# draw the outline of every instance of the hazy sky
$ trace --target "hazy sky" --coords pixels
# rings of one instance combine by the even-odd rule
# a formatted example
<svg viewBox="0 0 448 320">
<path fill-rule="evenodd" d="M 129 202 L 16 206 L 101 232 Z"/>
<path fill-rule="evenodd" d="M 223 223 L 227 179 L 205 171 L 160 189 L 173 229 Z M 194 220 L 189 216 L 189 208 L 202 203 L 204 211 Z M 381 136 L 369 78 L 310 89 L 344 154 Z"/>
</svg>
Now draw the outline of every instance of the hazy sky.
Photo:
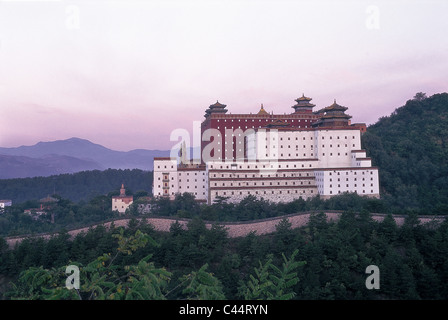
<svg viewBox="0 0 448 320">
<path fill-rule="evenodd" d="M 113 149 L 125 151 L 138 148 L 169 149 L 176 143 L 169 140 L 173 129 L 182 128 L 192 131 L 193 121 L 202 121 L 205 109 L 218 100 L 232 113 L 258 112 L 261 102 L 267 111 L 277 113 L 291 113 L 294 100 L 303 94 L 312 97 L 317 109 L 328 106 L 335 100 L 346 107 L 354 122 L 374 123 L 379 117 L 388 115 L 421 90 L 429 95 L 448 91 L 448 1 L 319 1 L 251 0 L 193 1 L 185 0 L 141 1 L 125 0 L 79 1 L 0 0 L 0 146 L 11 147 L 74 137 L 84 138 Z"/>
</svg>

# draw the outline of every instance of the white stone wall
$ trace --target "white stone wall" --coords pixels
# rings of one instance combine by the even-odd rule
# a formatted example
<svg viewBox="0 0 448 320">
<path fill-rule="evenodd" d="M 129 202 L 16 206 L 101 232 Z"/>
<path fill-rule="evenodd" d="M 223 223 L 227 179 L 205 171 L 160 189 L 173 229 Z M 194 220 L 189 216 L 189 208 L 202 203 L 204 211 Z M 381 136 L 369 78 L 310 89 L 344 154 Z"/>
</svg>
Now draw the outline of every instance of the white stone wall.
<svg viewBox="0 0 448 320">
<path fill-rule="evenodd" d="M 354 150 L 356 151 L 352 151 L 352 166 L 355 167 L 371 167 L 371 159 L 366 156 L 366 151 L 364 150 Z"/>
<path fill-rule="evenodd" d="M 317 159 L 318 157 L 315 148 L 315 132 L 311 130 L 309 131 L 289 131 L 279 132 L 279 150 L 278 154 L 280 159 Z"/>
<path fill-rule="evenodd" d="M 328 168 L 347 167 L 352 166 L 352 150 L 361 150 L 360 130 L 315 130 L 316 142 L 316 148 L 319 160 L 319 168 Z"/>
<path fill-rule="evenodd" d="M 163 195 L 169 196 L 172 200 L 178 191 L 177 160 L 169 159 L 164 160 L 154 160 L 154 165 L 153 188 L 153 195 L 156 197 L 165 196 Z"/>
<path fill-rule="evenodd" d="M 313 168 L 308 167 L 310 161 L 298 161 L 289 161 L 275 162 L 272 167 L 268 162 L 240 162 L 232 164 L 215 162 L 211 163 L 207 166 L 209 194 L 209 199 L 208 203 L 212 203 L 218 197 L 230 197 L 229 202 L 238 202 L 250 195 L 276 202 L 282 202 L 291 201 L 300 197 L 306 198 L 317 195 L 317 190 L 315 182 Z"/>
<path fill-rule="evenodd" d="M 249 136 L 246 145 L 246 153 L 249 159 L 266 160 L 264 159 L 273 160 L 306 159 L 318 158 L 315 149 L 315 143 L 314 130 L 298 131 L 279 131 L 274 129 L 270 130 L 266 130 L 262 129 L 257 131 L 255 137 Z"/>
<path fill-rule="evenodd" d="M 126 211 L 133 202 L 134 201 L 130 201 L 129 203 L 124 202 L 122 199 L 116 198 L 112 198 L 112 210 L 114 211 L 116 210 L 121 214 L 125 213 Z"/>
<path fill-rule="evenodd" d="M 263 159 L 278 160 L 303 159 L 318 159 L 320 168 L 345 167 L 350 166 L 352 162 L 352 150 L 361 150 L 360 130 L 350 129 L 342 130 L 336 129 L 334 130 L 309 130 L 295 131 L 261 130 L 257 131 L 255 138 L 248 137 L 250 142 L 246 144 L 246 150 L 249 159 L 265 160 Z M 356 157 L 361 159 L 361 153 Z"/>
<path fill-rule="evenodd" d="M 164 159 L 166 160 L 154 160 L 154 172 L 153 193 L 156 198 L 164 195 L 168 195 L 170 199 L 174 199 L 175 195 L 178 193 L 188 192 L 193 194 L 197 200 L 207 200 L 207 185 L 208 181 L 207 177 L 206 170 L 178 168 L 176 160 Z"/>
<path fill-rule="evenodd" d="M 231 188 L 224 190 L 220 189 L 218 190 L 212 188 L 210 192 L 210 202 L 208 203 L 213 203 L 215 199 L 219 196 L 224 197 L 229 197 L 228 202 L 232 202 L 235 203 L 239 202 L 245 198 L 250 195 L 254 196 L 258 199 L 262 198 L 274 202 L 290 202 L 301 197 L 304 199 L 318 195 L 314 184 L 310 186 L 305 188 L 295 188 L 289 187 L 281 188 L 274 188 L 270 189 L 266 188 L 260 189 L 256 188 L 244 189 Z"/>
<path fill-rule="evenodd" d="M 342 169 L 326 170 L 316 170 L 315 173 L 317 188 L 320 195 L 327 197 L 337 195 L 346 192 L 355 192 L 363 196 L 379 197 L 379 191 L 378 168 L 340 168 Z"/>
<path fill-rule="evenodd" d="M 197 200 L 207 200 L 207 190 L 206 186 L 208 182 L 207 174 L 205 170 L 182 170 L 178 170 L 177 174 L 179 189 L 178 188 L 179 193 L 189 192 L 193 194 Z"/>
</svg>

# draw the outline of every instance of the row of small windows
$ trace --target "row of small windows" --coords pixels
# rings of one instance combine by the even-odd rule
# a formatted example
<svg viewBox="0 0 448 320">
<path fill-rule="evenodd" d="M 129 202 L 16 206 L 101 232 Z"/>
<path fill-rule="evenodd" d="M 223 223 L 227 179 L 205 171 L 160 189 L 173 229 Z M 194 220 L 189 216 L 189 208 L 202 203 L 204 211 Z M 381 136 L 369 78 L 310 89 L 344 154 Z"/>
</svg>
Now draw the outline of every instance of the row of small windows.
<svg viewBox="0 0 448 320">
<path fill-rule="evenodd" d="M 313 149 L 314 146 L 312 145 L 309 146 L 303 145 L 303 148 L 306 149 Z M 268 146 L 270 147 L 273 149 L 277 148 L 276 147 L 276 145 L 272 145 L 272 146 Z M 299 146 L 297 145 L 295 145 L 295 148 L 297 151 L 299 148 Z M 284 148 L 284 146 L 282 145 L 280 145 L 280 148 Z M 265 148 L 269 148 L 268 147 L 267 143 L 265 146 Z M 291 148 L 291 145 L 288 145 L 287 148 Z M 345 145 L 346 149 L 348 146 L 346 143 Z M 352 147 L 355 147 L 355 144 L 352 144 Z M 322 148 L 325 148 L 325 145 L 322 145 Z M 330 145 L 328 146 L 331 148 L 334 146 Z M 340 146 L 338 143 L 337 147 L 340 148 Z M 238 143 L 241 144 L 241 141 Z M 220 144 L 219 140 L 218 143 L 219 144 Z M 234 144 L 233 140 L 232 143 L 233 144 Z M 224 143 L 227 144 L 227 142 Z M 294 146 L 292 147 L 293 149 L 294 147 Z M 220 149 L 217 150 L 220 151 Z M 286 146 L 285 147 L 286 149 Z M 240 150 L 241 152 L 241 149 Z"/>
<path fill-rule="evenodd" d="M 374 186 L 372 182 L 370 186 L 373 187 Z M 330 184 L 329 187 L 332 188 L 332 184 Z M 346 187 L 349 187 L 349 184 L 346 184 Z M 354 184 L 354 187 L 357 187 L 357 184 Z M 362 187 L 365 187 L 365 184 L 362 184 Z M 336 186 L 340 187 L 340 184 L 339 184 Z"/>
<path fill-rule="evenodd" d="M 166 175 L 165 177 L 164 175 L 163 180 L 169 180 L 169 179 Z M 174 177 L 171 177 L 171 180 L 174 180 Z M 160 176 L 159 178 L 158 176 L 158 180 L 161 180 Z"/>
<path fill-rule="evenodd" d="M 248 194 L 248 195 L 253 194 L 270 194 L 268 193 L 275 194 L 284 194 L 299 193 L 299 191 L 297 190 L 276 191 L 272 190 L 273 191 L 263 191 L 263 193 L 260 191 L 249 191 L 245 192 L 241 191 L 240 190 L 239 195 Z M 228 193 L 231 195 L 239 194 L 237 193 L 239 192 L 232 191 Z M 221 192 L 216 191 L 215 194 L 218 197 Z M 227 192 L 225 191 L 221 193 L 223 194 L 221 195 L 227 195 Z M 302 190 L 301 194 L 302 193 L 305 194 L 306 192 L 306 190 Z M 310 190 L 311 195 L 313 193 L 315 192 L 312 190 Z"/>
<path fill-rule="evenodd" d="M 304 145 L 303 144 L 303 148 L 313 148 L 313 145 L 308 146 Z M 354 147 L 357 145 L 353 144 L 352 143 L 352 147 Z M 232 140 L 232 145 L 236 144 L 233 141 Z M 275 141 L 275 138 L 272 138 L 272 141 Z M 283 148 L 283 145 L 280 145 L 280 148 Z M 296 149 L 298 148 L 298 145 L 295 145 Z M 325 148 L 325 145 L 322 145 L 322 148 Z M 345 143 L 345 147 L 348 147 L 347 143 L 346 145 Z M 289 146 L 288 144 L 288 148 L 291 148 L 290 144 Z M 265 138 L 266 142 L 268 139 L 269 138 Z M 241 144 L 241 141 L 239 141 L 238 144 Z M 340 147 L 340 144 L 338 144 L 337 147 Z M 275 148 L 275 145 L 271 146 L 274 148 Z M 218 144 L 220 144 L 219 140 L 217 143 Z M 280 140 L 283 140 L 283 138 L 280 138 Z M 266 148 L 269 146 L 265 145 Z M 305 137 L 302 139 L 305 140 Z M 296 139 L 297 140 L 298 140 L 297 136 Z M 227 134 L 224 135 L 227 136 Z M 234 136 L 233 133 L 232 136 Z M 238 135 L 241 136 L 241 134 Z M 220 135 L 217 136 L 220 137 Z M 290 140 L 290 138 L 287 139 Z M 227 144 L 227 142 L 224 143 Z M 332 147 L 332 145 L 329 146 Z M 312 136 L 311 139 L 312 141 Z M 218 128 L 219 130 L 219 127 Z"/>
<path fill-rule="evenodd" d="M 282 153 L 281 152 L 280 157 L 282 157 L 285 155 Z M 299 154 L 297 153 L 294 155 L 297 157 L 299 157 Z M 310 157 L 314 156 L 313 155 L 313 153 L 310 153 Z M 303 157 L 306 157 L 306 153 L 305 154 L 304 152 Z M 288 157 L 291 157 L 291 154 L 288 154 Z M 266 157 L 269 157 L 268 153 L 267 155 L 266 153 Z M 273 158 L 274 157 L 277 155 L 273 154 Z M 304 167 L 304 165 L 301 166 Z M 310 165 L 309 165 L 310 167 L 312 166 Z"/>
<path fill-rule="evenodd" d="M 188 189 L 191 187 L 187 185 L 186 188 Z M 199 186 L 194 186 L 195 189 L 199 188 L 197 187 Z M 179 186 L 179 189 L 182 189 L 182 186 Z"/>
<path fill-rule="evenodd" d="M 296 182 L 294 181 L 293 180 L 292 185 L 296 185 Z M 254 181 L 253 186 L 257 186 L 257 183 L 255 182 Z M 301 180 L 300 185 L 302 185 L 305 183 L 302 181 Z M 261 185 L 264 186 L 266 182 L 262 182 Z M 226 186 L 226 182 L 225 184 L 223 181 L 222 186 Z M 312 181 L 308 181 L 308 185 L 310 185 Z M 249 182 L 246 182 L 246 186 L 249 186 Z M 273 182 L 269 182 L 269 185 L 273 185 Z M 288 185 L 288 182 L 286 182 L 282 185 Z M 369 185 L 372 187 L 375 185 L 372 183 Z M 331 188 L 334 186 L 331 184 L 328 186 Z M 235 184 L 231 183 L 230 182 L 230 186 L 232 186 Z M 340 183 L 339 185 L 338 183 L 337 187 L 341 187 Z M 280 185 L 280 182 L 277 182 L 277 185 Z M 214 183 L 214 186 L 217 186 L 217 183 Z M 238 183 L 238 186 L 241 186 L 241 183 Z M 346 184 L 346 187 L 349 187 L 349 184 Z M 354 184 L 354 187 L 357 187 L 357 184 Z M 365 184 L 362 184 L 362 187 L 365 187 Z M 185 188 L 189 189 L 189 185 Z M 178 188 L 182 188 L 182 186 L 181 186 Z M 160 185 L 157 186 L 160 188 Z M 168 187 L 166 184 L 165 187 Z M 171 186 L 174 188 L 174 185 Z M 194 187 L 197 189 L 197 186 Z"/>
<path fill-rule="evenodd" d="M 194 192 L 194 195 L 198 195 L 198 192 Z M 171 195 L 174 195 L 176 193 L 172 192 Z M 158 193 L 159 197 L 161 194 L 159 191 Z M 163 194 L 168 195 L 168 193 L 166 192 Z M 205 195 L 205 192 L 203 192 L 202 195 Z M 193 192 L 189 192 L 192 194 L 193 194 Z"/>
<path fill-rule="evenodd" d="M 161 167 L 160 165 L 157 166 L 159 170 Z M 175 166 L 171 165 L 171 169 L 175 168 L 173 167 Z M 164 168 L 167 169 L 167 167 L 165 164 Z"/>
<path fill-rule="evenodd" d="M 272 156 L 268 155 L 270 154 L 265 154 L 265 157 L 270 158 L 268 157 L 274 157 L 274 158 L 278 155 L 275 153 L 273 153 Z M 281 152 L 280 157 L 282 157 L 287 156 Z M 309 157 L 313 157 L 314 155 L 314 153 L 310 153 Z M 297 153 L 294 155 L 297 157 L 299 157 L 299 154 Z M 304 152 L 303 157 L 307 157 L 306 152 L 305 154 Z M 291 154 L 288 154 L 288 157 L 291 157 Z M 221 157 L 218 157 L 218 160 L 221 160 Z M 228 157 L 225 157 L 225 160 L 228 160 Z M 238 150 L 241 151 L 241 150 L 242 149 Z M 220 150 L 217 151 L 220 152 Z M 228 151 L 226 150 L 225 150 L 226 152 Z M 304 165 L 301 166 L 304 167 Z M 308 166 L 311 167 L 311 165 Z M 325 155 L 324 153 L 323 155 Z M 347 156 L 347 153 L 346 154 Z M 212 166 L 211 167 L 212 169 Z"/>
<path fill-rule="evenodd" d="M 340 156 L 341 154 L 342 153 L 337 153 L 337 156 Z M 330 156 L 333 156 L 333 153 L 329 153 Z M 322 156 L 325 156 L 325 153 L 322 153 Z M 345 156 L 348 156 L 348 153 L 345 153 Z"/>
<path fill-rule="evenodd" d="M 280 157 L 284 157 L 287 155 L 281 152 Z M 272 157 L 276 157 L 277 155 L 278 154 L 274 153 L 273 152 Z M 308 156 L 313 157 L 314 155 L 314 153 L 310 153 L 310 155 Z M 291 153 L 288 153 L 288 157 L 291 157 Z M 266 153 L 266 157 L 269 157 L 269 155 L 270 154 Z M 296 153 L 296 157 L 299 157 L 299 155 L 300 154 Z M 323 151 L 322 156 L 325 156 L 325 152 L 324 153 Z M 340 154 L 342 153 L 338 152 L 338 156 L 342 155 Z M 345 155 L 348 156 L 348 154 L 349 153 L 345 152 Z M 305 157 L 307 156 L 305 152 L 303 155 Z M 330 156 L 333 156 L 333 154 L 331 151 Z M 218 157 L 218 160 L 221 160 L 221 157 Z M 218 152 L 220 152 L 222 151 L 218 149 Z M 225 151 L 227 152 L 227 148 Z M 238 150 L 241 151 L 241 149 Z M 226 158 L 227 160 L 227 157 Z"/>
<path fill-rule="evenodd" d="M 295 164 L 293 165 L 286 164 L 284 168 L 296 168 L 299 166 Z M 373 171 L 361 171 L 360 173 L 363 175 L 370 172 L 370 175 L 373 175 Z M 334 174 L 341 175 L 341 172 L 329 172 L 330 177 Z M 240 177 L 240 174 L 235 174 L 237 175 L 230 174 L 230 178 L 231 177 L 241 178 Z M 288 175 L 284 172 L 283 177 L 290 176 L 297 176 L 294 174 Z M 163 180 L 169 180 L 168 175 L 164 175 Z M 222 166 L 222 165 L 218 167 L 221 169 L 224 167 L 229 170 L 229 166 Z M 217 176 L 219 177 L 224 178 L 226 175 L 222 174 Z M 323 173 L 316 173 L 317 176 L 323 176 Z M 356 175 L 359 173 L 355 170 L 352 174 Z M 248 164 L 247 168 L 245 165 L 245 168 L 249 169 L 251 168 Z M 350 173 L 346 170 L 345 175 L 347 175 Z M 303 168 L 306 166 L 302 163 L 301 167 Z M 241 169 L 244 167 L 240 164 L 239 168 Z M 303 175 L 299 172 L 298 176 L 300 177 Z M 249 176 L 245 173 L 244 177 L 246 178 Z M 217 174 L 213 174 L 213 177 L 216 178 Z M 258 169 L 258 165 L 255 165 L 255 169 Z M 274 168 L 274 166 L 270 164 L 270 168 Z M 278 168 L 282 168 L 282 165 L 278 165 Z M 263 165 L 262 168 L 266 168 L 266 165 Z M 255 174 L 252 174 L 252 177 L 256 177 Z M 276 174 L 275 177 L 279 177 L 279 174 Z M 200 174 L 205 175 L 205 171 Z M 309 173 L 306 173 L 306 176 L 309 176 Z M 174 180 L 174 177 L 171 177 L 171 180 Z M 197 176 L 197 174 L 195 171 L 194 175 Z M 267 177 L 271 177 L 270 173 Z M 161 180 L 159 176 L 157 180 Z M 179 183 L 183 180 L 179 179 Z M 193 181 L 197 182 L 197 178 Z M 205 178 L 201 181 L 205 182 Z M 310 163 L 309 167 L 313 166 Z M 190 174 L 186 172 L 187 176 Z M 331 177 L 329 181 L 332 181 Z M 235 165 L 231 168 L 236 167 Z M 210 166 L 213 168 L 213 165 Z M 189 182 L 189 179 L 186 180 Z M 373 178 L 370 179 L 373 180 Z M 340 181 L 340 179 L 337 180 Z M 348 182 L 348 177 L 347 180 Z M 355 180 L 356 182 L 356 177 Z"/>
<path fill-rule="evenodd" d="M 169 184 L 168 183 L 164 183 L 163 187 L 165 188 L 169 188 Z M 159 188 L 162 186 L 158 185 L 158 189 Z M 172 188 L 174 188 L 174 185 L 171 185 Z"/>
<path fill-rule="evenodd" d="M 366 190 L 362 190 L 362 193 L 365 194 L 366 192 Z M 373 194 L 374 192 L 374 190 L 370 190 L 370 193 Z M 341 194 L 341 191 L 338 191 L 338 194 Z M 333 194 L 332 190 L 331 192 L 330 190 L 330 194 Z M 354 192 L 357 193 L 357 191 Z"/>
<path fill-rule="evenodd" d="M 186 175 L 188 176 L 191 174 L 188 172 L 186 172 Z M 194 174 L 196 177 L 198 173 L 196 172 Z M 203 175 L 205 175 L 205 172 L 200 173 Z M 179 172 L 179 176 L 183 173 Z"/>
<path fill-rule="evenodd" d="M 169 167 L 172 169 L 174 169 L 174 166 L 172 165 Z M 161 166 L 159 165 L 156 167 L 160 169 Z M 167 169 L 167 167 L 165 164 L 164 168 Z M 196 175 L 199 173 L 195 172 L 194 175 Z M 186 172 L 187 175 L 189 175 L 189 172 Z M 203 176 L 205 173 L 206 172 L 202 172 Z M 179 172 L 179 175 L 181 175 L 181 172 Z"/>
<path fill-rule="evenodd" d="M 164 183 L 164 187 L 166 188 L 170 188 L 169 187 L 168 183 Z M 158 189 L 159 188 L 162 186 L 158 185 Z M 172 188 L 174 188 L 174 185 L 171 185 Z M 182 186 L 179 186 L 179 188 L 182 188 Z M 187 186 L 187 190 L 189 187 L 190 186 Z M 189 182 L 188 179 L 187 182 Z M 196 179 L 195 182 L 197 182 Z M 206 181 L 204 180 L 203 180 L 204 182 Z M 197 186 L 194 187 L 197 188 Z"/>
<path fill-rule="evenodd" d="M 361 175 L 366 175 L 370 174 L 371 176 L 373 175 L 374 171 L 372 170 L 368 170 L 364 171 L 364 170 L 359 172 L 356 170 L 352 171 L 351 169 L 350 172 L 351 173 L 356 176 L 356 175 L 360 174 Z M 326 175 L 325 174 L 321 172 L 317 172 L 316 174 L 315 172 L 316 180 L 317 181 L 325 181 L 319 177 L 323 177 Z M 329 176 L 338 175 L 338 176 L 343 175 L 344 172 L 336 171 L 332 172 L 328 172 L 328 174 Z M 347 176 L 349 175 L 349 171 L 345 171 L 345 175 Z M 374 180 L 372 176 L 369 180 L 373 181 Z M 350 176 L 349 178 L 346 178 L 346 181 L 349 181 Z M 332 177 L 328 180 L 331 182 L 332 181 Z M 354 178 L 354 181 L 357 181 L 357 178 Z M 362 178 L 362 182 L 363 181 L 366 179 Z M 338 178 L 338 181 L 340 181 L 340 178 Z"/>
<path fill-rule="evenodd" d="M 316 181 L 324 181 L 324 179 L 317 178 Z M 341 181 L 339 177 L 337 181 L 339 182 Z M 329 181 L 332 182 L 332 178 L 330 178 Z M 349 178 L 346 178 L 346 181 L 349 181 Z M 357 181 L 357 178 L 354 178 L 354 181 Z M 365 178 L 362 178 L 362 181 L 365 181 Z M 371 178 L 369 179 L 372 181 L 375 179 Z"/>
<path fill-rule="evenodd" d="M 229 127 L 225 127 L 222 129 L 242 129 L 242 126 L 238 126 L 237 128 L 233 126 Z M 250 126 L 244 126 L 244 129 L 249 129 L 247 128 L 252 129 L 250 128 L 255 129 L 257 126 L 252 126 L 248 125 Z M 306 126 L 308 125 L 302 126 L 299 125 L 299 126 L 296 127 L 300 129 L 303 128 L 311 128 L 311 126 Z M 220 129 L 220 126 L 217 126 L 217 129 Z M 260 128 L 263 126 L 259 126 L 257 127 Z M 281 139 L 282 141 L 282 138 Z"/>
<path fill-rule="evenodd" d="M 299 140 L 297 136 L 295 138 L 296 141 Z M 272 137 L 272 140 L 275 141 L 275 137 Z M 283 141 L 283 137 L 280 137 L 280 140 Z M 291 140 L 291 137 L 288 137 L 287 140 Z M 313 140 L 313 138 L 311 135 L 310 140 Z M 306 137 L 303 137 L 303 140 L 306 140 Z M 265 138 L 266 142 L 268 139 L 269 138 Z"/>
<path fill-rule="evenodd" d="M 330 141 L 333 137 L 331 136 L 329 136 Z M 324 138 L 326 137 L 322 136 L 322 140 L 326 139 Z M 336 139 L 340 139 L 339 135 L 338 137 L 337 135 Z M 355 139 L 355 136 L 352 136 L 352 139 Z M 348 137 L 346 136 L 343 138 L 348 139 Z"/>
<path fill-rule="evenodd" d="M 331 149 L 333 147 L 331 143 L 329 146 Z M 322 148 L 325 148 L 325 145 L 322 145 Z M 340 146 L 338 143 L 337 147 L 339 148 Z M 348 147 L 347 143 L 346 145 L 345 143 L 345 147 Z M 355 147 L 355 144 L 354 144 L 351 146 Z"/>
<path fill-rule="evenodd" d="M 219 166 L 215 166 L 215 169 L 229 169 L 229 166 L 227 165 L 225 166 L 221 165 L 218 167 Z M 293 166 L 289 167 L 289 164 L 288 164 L 283 168 L 297 168 L 297 166 L 295 163 Z M 251 166 L 249 165 L 245 166 L 244 167 L 246 169 L 251 169 Z M 260 165 L 260 169 L 262 168 L 266 168 L 266 164 L 261 167 Z M 243 169 L 243 166 L 241 165 L 239 165 L 239 169 Z M 254 169 L 258 169 L 258 165 L 255 165 Z M 232 169 L 236 169 L 238 167 L 234 166 L 233 165 Z M 304 168 L 306 164 L 302 164 L 301 167 Z M 279 163 L 278 168 L 282 168 L 282 164 L 281 166 Z M 213 169 L 214 165 L 210 165 L 210 168 Z M 274 168 L 274 165 L 270 165 L 270 168 Z M 309 167 L 312 167 L 311 163 L 310 165 L 309 163 Z M 283 154 L 282 155 L 283 157 Z"/>
<path fill-rule="evenodd" d="M 330 177 L 333 173 L 337 173 L 337 175 L 340 175 L 340 172 L 329 172 Z M 362 171 L 361 171 L 363 175 L 367 173 L 366 172 L 366 171 Z M 367 172 L 370 172 L 371 175 L 373 175 L 373 171 L 368 171 Z M 355 174 L 353 175 L 357 175 L 357 171 L 352 172 Z M 348 175 L 348 171 L 346 171 L 345 174 Z"/>
<path fill-rule="evenodd" d="M 308 122 L 308 119 L 297 119 L 297 122 L 304 121 L 304 122 Z M 229 119 L 229 122 L 234 122 L 234 119 Z M 266 122 L 270 121 L 268 119 L 264 119 L 265 123 Z M 272 119 L 271 118 L 270 122 L 274 122 L 276 120 Z M 263 119 L 259 119 L 259 122 L 262 122 Z M 217 119 L 217 122 L 220 122 L 220 119 Z M 224 119 L 224 122 L 227 122 L 227 119 Z M 241 119 L 238 119 L 238 122 L 241 122 Z M 288 120 L 286 119 L 283 121 L 288 122 Z M 248 121 L 246 118 L 244 122 L 246 122 Z M 252 122 L 255 122 L 254 118 L 253 120 L 252 118 Z M 291 122 L 294 122 L 294 119 L 292 119 Z M 314 121 L 310 119 L 310 122 L 312 122 Z"/>
<path fill-rule="evenodd" d="M 163 175 L 163 179 L 166 180 L 168 180 L 168 178 L 169 180 L 168 175 Z M 188 172 L 185 174 L 188 176 L 191 174 Z M 196 172 L 193 174 L 196 176 L 199 174 Z M 180 172 L 178 174 L 180 177 L 182 173 Z M 200 173 L 205 176 L 205 172 Z M 171 177 L 171 180 L 174 180 L 174 177 Z M 160 180 L 160 177 L 158 177 L 158 180 Z"/>
<path fill-rule="evenodd" d="M 295 145 L 295 149 L 297 149 L 300 147 L 297 145 Z M 303 148 L 307 149 L 308 147 L 305 145 L 303 145 Z M 288 144 L 287 148 L 291 148 L 290 144 L 289 146 Z M 313 145 L 312 146 L 311 144 L 310 149 L 313 149 Z M 280 148 L 283 148 L 283 145 L 280 145 Z M 271 146 L 274 148 L 275 148 L 275 145 Z M 267 148 L 268 146 L 266 145 L 265 147 Z"/>
<path fill-rule="evenodd" d="M 331 136 L 329 136 L 329 139 L 331 140 L 334 138 Z M 336 139 L 340 140 L 340 137 L 338 136 L 337 135 Z M 346 140 L 349 138 L 346 136 L 343 138 Z M 287 140 L 291 140 L 291 137 L 287 137 Z M 302 137 L 302 140 L 306 140 L 306 137 Z M 296 135 L 295 140 L 298 140 L 299 137 L 298 138 Z M 283 137 L 280 137 L 280 140 L 283 141 Z M 326 139 L 324 138 L 326 137 L 322 136 L 322 140 Z M 311 135 L 310 140 L 313 140 L 313 138 Z M 355 136 L 352 136 L 352 139 L 355 139 Z M 272 140 L 275 140 L 275 137 L 273 137 Z M 268 139 L 267 137 L 266 140 Z M 285 139 L 286 141 L 286 138 Z"/>
<path fill-rule="evenodd" d="M 282 185 L 286 186 L 288 185 L 288 182 L 284 182 Z M 296 181 L 292 182 L 292 185 L 296 185 Z M 257 186 L 257 183 L 255 182 L 254 181 L 253 186 Z M 273 182 L 269 182 L 269 185 L 273 186 Z M 304 183 L 305 182 L 301 181 L 300 185 L 303 185 Z M 226 186 L 226 182 L 225 184 L 223 181 L 222 186 Z M 311 181 L 308 181 L 308 185 L 311 185 Z M 249 186 L 249 182 L 246 182 L 246 186 Z M 263 186 L 266 184 L 263 182 L 260 184 Z M 277 182 L 277 185 L 281 185 L 280 183 L 281 182 Z M 235 184 L 231 183 L 230 182 L 230 186 L 232 186 Z M 214 183 L 214 186 L 217 186 L 217 183 Z M 241 183 L 238 183 L 238 186 L 241 186 Z M 291 185 L 290 183 L 289 185 Z"/>
<path fill-rule="evenodd" d="M 334 138 L 331 136 L 329 136 L 329 139 L 331 140 Z M 339 140 L 341 138 L 338 136 L 335 138 Z M 349 138 L 346 136 L 343 138 L 346 140 Z M 291 137 L 288 137 L 287 140 L 291 140 Z M 311 135 L 310 140 L 313 140 L 313 138 Z M 283 137 L 280 137 L 281 142 L 283 139 Z M 325 138 L 323 135 L 322 137 L 323 141 Z M 355 139 L 355 136 L 352 136 L 352 139 Z M 298 137 L 295 137 L 295 140 L 298 140 Z M 303 137 L 303 140 L 306 140 L 306 137 Z M 275 138 L 272 139 L 275 140 Z"/>
<path fill-rule="evenodd" d="M 270 147 L 273 149 L 277 148 L 276 147 L 276 145 L 271 145 L 273 146 L 269 146 Z M 298 150 L 299 148 L 299 146 L 297 145 L 295 145 L 295 149 Z M 308 149 L 308 147 L 304 145 L 303 146 L 304 149 Z M 282 145 L 280 145 L 280 148 L 284 148 L 284 146 Z M 267 143 L 265 146 L 265 148 L 269 148 L 268 147 Z M 289 146 L 288 144 L 287 148 L 291 148 L 290 144 Z M 312 146 L 311 144 L 310 149 L 313 149 L 313 145 Z"/>
<path fill-rule="evenodd" d="M 235 144 L 232 140 L 232 145 L 234 145 Z M 240 144 L 241 144 L 241 141 L 237 142 Z M 218 144 L 220 144 L 219 140 L 217 143 Z M 227 144 L 227 142 L 224 143 Z"/>
<path fill-rule="evenodd" d="M 293 173 L 289 175 L 288 176 L 285 172 L 283 175 L 283 177 L 302 177 L 302 173 L 297 173 L 299 174 Z M 230 174 L 229 178 L 235 178 L 236 175 L 236 178 L 240 178 L 240 174 L 236 174 L 235 176 L 232 174 Z M 225 178 L 227 177 L 223 174 L 219 175 L 221 176 L 218 175 L 218 178 Z M 275 177 L 282 177 L 281 175 L 277 174 L 275 174 Z M 270 173 L 267 175 L 263 176 L 265 177 L 271 177 Z M 246 174 L 245 173 L 244 178 L 248 178 L 248 174 Z M 254 178 L 257 176 L 254 174 L 252 174 L 252 178 Z M 217 174 L 213 174 L 213 177 L 216 178 L 217 176 Z M 309 177 L 309 173 L 306 173 L 306 177 Z M 241 178 L 243 178 L 243 174 L 241 174 Z M 271 176 L 274 177 L 274 175 Z M 305 178 L 305 173 L 304 176 Z M 250 176 L 249 177 L 250 179 Z"/>
</svg>

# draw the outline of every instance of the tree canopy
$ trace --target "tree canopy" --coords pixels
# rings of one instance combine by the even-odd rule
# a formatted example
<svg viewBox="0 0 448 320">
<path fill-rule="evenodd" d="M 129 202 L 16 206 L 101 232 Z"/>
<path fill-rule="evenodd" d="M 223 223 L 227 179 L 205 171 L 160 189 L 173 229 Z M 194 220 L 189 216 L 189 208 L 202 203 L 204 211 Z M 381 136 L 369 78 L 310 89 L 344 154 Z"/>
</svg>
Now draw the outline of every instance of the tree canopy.
<svg viewBox="0 0 448 320">
<path fill-rule="evenodd" d="M 420 213 L 445 214 L 448 210 L 448 164 L 446 160 L 448 156 L 448 93 L 434 94 L 431 98 L 420 92 L 412 99 L 407 101 L 405 105 L 396 109 L 390 116 L 380 118 L 376 123 L 368 127 L 366 132 L 362 137 L 362 145 L 372 159 L 372 164 L 379 167 L 380 193 L 387 206 L 396 212 L 413 210 Z"/>
</svg>

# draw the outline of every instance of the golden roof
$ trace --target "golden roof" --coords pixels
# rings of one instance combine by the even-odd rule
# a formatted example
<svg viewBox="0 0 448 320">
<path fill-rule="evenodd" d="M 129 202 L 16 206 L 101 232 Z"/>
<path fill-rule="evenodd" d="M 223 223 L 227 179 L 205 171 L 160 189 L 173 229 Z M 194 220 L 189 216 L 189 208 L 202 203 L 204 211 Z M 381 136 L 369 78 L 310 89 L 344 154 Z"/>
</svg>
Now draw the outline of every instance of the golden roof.
<svg viewBox="0 0 448 320">
<path fill-rule="evenodd" d="M 300 101 L 308 101 L 312 100 L 312 98 L 306 97 L 305 98 L 304 94 L 302 94 L 302 97 L 296 99 L 295 101 L 299 102 Z"/>
<path fill-rule="evenodd" d="M 336 99 L 334 99 L 334 103 L 333 104 L 329 106 L 324 109 L 325 111 L 332 110 L 340 110 L 344 111 L 348 109 L 349 108 L 340 105 L 336 103 Z"/>
<path fill-rule="evenodd" d="M 258 113 L 256 114 L 261 115 L 268 115 L 268 112 L 266 112 L 263 106 L 263 104 L 261 104 L 261 107 Z"/>
<path fill-rule="evenodd" d="M 222 108 L 227 106 L 226 105 L 219 103 L 218 99 L 215 104 L 210 105 L 210 107 L 218 107 Z"/>
</svg>

